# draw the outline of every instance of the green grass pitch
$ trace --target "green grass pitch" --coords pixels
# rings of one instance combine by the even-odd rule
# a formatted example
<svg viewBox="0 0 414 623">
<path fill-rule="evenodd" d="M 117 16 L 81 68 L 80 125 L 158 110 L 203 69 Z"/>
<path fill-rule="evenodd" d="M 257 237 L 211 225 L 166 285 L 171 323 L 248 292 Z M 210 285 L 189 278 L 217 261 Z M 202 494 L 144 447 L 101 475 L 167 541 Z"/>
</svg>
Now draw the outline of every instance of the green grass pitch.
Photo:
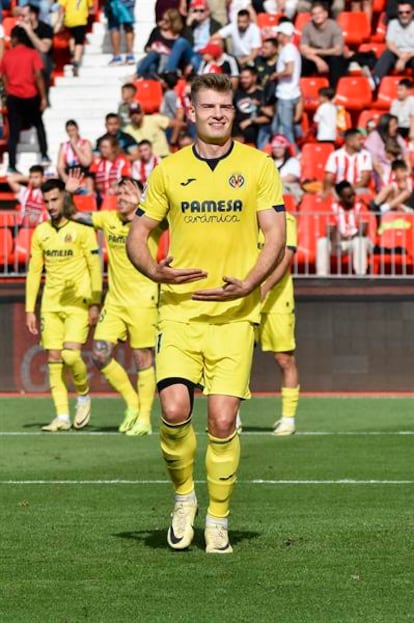
<svg viewBox="0 0 414 623">
<path fill-rule="evenodd" d="M 414 401 L 406 398 L 301 398 L 298 415 L 298 435 L 280 440 L 269 435 L 280 405 L 277 397 L 254 398 L 243 405 L 242 460 L 230 518 L 230 532 L 235 554 L 227 556 L 206 555 L 203 548 L 203 526 L 206 503 L 204 456 L 206 446 L 204 399 L 196 399 L 194 419 L 198 433 L 197 490 L 200 506 L 195 542 L 189 552 L 170 552 L 166 545 L 166 534 L 173 497 L 159 452 L 157 433 L 147 438 L 131 438 L 115 433 L 124 408 L 117 398 L 94 398 L 92 423 L 85 432 L 39 434 L 40 426 L 52 419 L 52 404 L 48 398 L 0 398 L 0 623 L 243 623 L 396 623 L 414 621 Z M 157 406 L 154 415 L 155 429 L 159 414 Z"/>
</svg>

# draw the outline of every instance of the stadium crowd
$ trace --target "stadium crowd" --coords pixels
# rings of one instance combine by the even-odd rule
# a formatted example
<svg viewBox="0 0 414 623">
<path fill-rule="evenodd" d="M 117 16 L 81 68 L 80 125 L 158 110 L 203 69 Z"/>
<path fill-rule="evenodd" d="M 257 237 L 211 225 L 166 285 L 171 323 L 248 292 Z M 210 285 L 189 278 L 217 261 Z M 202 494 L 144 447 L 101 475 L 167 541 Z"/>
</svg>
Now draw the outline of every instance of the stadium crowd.
<svg viewBox="0 0 414 623">
<path fill-rule="evenodd" d="M 414 207 L 412 180 L 414 156 L 414 97 L 412 93 L 412 74 L 414 58 L 414 13 L 410 2 L 374 0 L 359 2 L 271 2 L 267 0 L 222 2 L 203 0 L 156 2 L 156 24 L 144 46 L 145 54 L 121 89 L 118 111 L 108 111 L 103 124 L 105 132 L 96 142 L 71 118 L 64 124 L 69 138 L 60 146 L 57 162 L 50 162 L 42 116 L 54 67 L 53 34 L 68 28 L 75 77 L 79 71 L 91 2 L 84 0 L 77 9 L 68 0 L 61 0 L 59 7 L 29 4 L 13 7 L 14 26 L 1 47 L 2 57 L 0 68 L 5 96 L 2 137 L 9 156 L 8 184 L 18 200 L 19 226 L 48 218 L 31 180 L 32 172 L 16 169 L 16 149 L 21 128 L 36 127 L 40 151 L 37 175 L 43 170 L 46 177 L 57 175 L 65 181 L 70 170 L 81 166 L 85 178 L 74 198 L 78 209 L 98 210 L 113 206 L 115 182 L 123 175 L 145 184 L 152 169 L 167 155 L 192 142 L 195 128 L 190 118 L 189 90 L 194 76 L 209 73 L 226 74 L 232 79 L 236 112 L 233 139 L 268 152 L 282 176 L 287 207 L 299 216 L 299 247 L 311 246 L 296 258 L 296 268 L 319 273 L 318 249 L 330 249 L 329 254 L 347 255 L 340 239 L 366 238 L 361 247 L 371 254 L 381 248 L 381 222 L 403 213 L 408 220 Z M 105 12 L 114 52 L 110 64 L 132 64 L 133 4 L 122 0 L 131 20 Z M 358 197 L 358 204 L 343 203 L 335 190 L 337 184 L 348 181 Z M 321 214 L 306 243 L 308 221 L 300 215 L 308 207 Z M 126 33 L 127 54 L 123 60 L 117 38 L 122 27 Z M 141 83 L 146 82 L 152 101 L 140 100 Z M 362 274 L 369 270 L 370 263 L 361 260 Z M 325 246 L 317 241 L 327 237 L 331 243 Z M 349 263 L 348 275 L 357 269 Z M 322 262 L 330 269 L 329 257 Z"/>
</svg>

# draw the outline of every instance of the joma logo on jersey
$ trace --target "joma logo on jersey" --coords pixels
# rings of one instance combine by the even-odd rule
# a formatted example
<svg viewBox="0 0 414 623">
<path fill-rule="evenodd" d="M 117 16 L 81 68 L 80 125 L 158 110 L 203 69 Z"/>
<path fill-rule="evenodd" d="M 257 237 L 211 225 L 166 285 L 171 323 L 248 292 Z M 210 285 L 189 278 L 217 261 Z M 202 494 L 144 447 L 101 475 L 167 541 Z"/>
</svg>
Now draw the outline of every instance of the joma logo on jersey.
<svg viewBox="0 0 414 623">
<path fill-rule="evenodd" d="M 238 189 L 236 188 L 240 188 L 244 185 L 245 181 L 245 180 L 242 174 L 238 173 L 233 173 L 229 179 L 229 185 L 233 188 Z"/>
<path fill-rule="evenodd" d="M 125 245 L 126 243 L 127 237 L 124 235 L 115 235 L 109 234 L 108 238 L 108 242 L 110 242 L 116 244 L 121 244 Z"/>
<path fill-rule="evenodd" d="M 186 201 L 181 201 L 181 210 L 183 214 L 188 212 L 195 213 L 204 213 L 227 212 L 241 212 L 243 207 L 243 202 L 240 200 L 225 200 L 213 201 L 215 200 L 197 201 L 195 200 L 190 202 Z"/>
<path fill-rule="evenodd" d="M 50 257 L 69 257 L 73 256 L 73 250 L 71 249 L 49 249 L 45 250 L 45 256 Z"/>
<path fill-rule="evenodd" d="M 73 238 L 71 234 L 69 233 L 65 235 L 64 240 L 65 243 L 71 243 L 73 240 Z"/>
</svg>

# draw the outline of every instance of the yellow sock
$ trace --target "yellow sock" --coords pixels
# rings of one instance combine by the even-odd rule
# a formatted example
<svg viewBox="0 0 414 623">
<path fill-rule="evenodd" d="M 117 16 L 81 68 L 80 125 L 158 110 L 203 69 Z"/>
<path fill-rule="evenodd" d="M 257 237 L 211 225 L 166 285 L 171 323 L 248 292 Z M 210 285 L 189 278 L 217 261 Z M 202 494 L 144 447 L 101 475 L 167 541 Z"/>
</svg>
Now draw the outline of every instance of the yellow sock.
<svg viewBox="0 0 414 623">
<path fill-rule="evenodd" d="M 282 406 L 282 417 L 293 418 L 295 417 L 297 409 L 299 397 L 300 385 L 294 388 L 283 387 L 281 388 Z"/>
<path fill-rule="evenodd" d="M 50 389 L 57 416 L 69 414 L 69 408 L 68 393 L 65 381 L 64 372 L 64 364 L 61 360 L 60 362 L 48 362 Z"/>
<path fill-rule="evenodd" d="M 209 499 L 209 505 L 207 511 L 208 516 L 223 518 L 227 517 L 229 513 L 230 498 L 236 481 L 236 473 L 238 468 L 240 457 L 240 442 L 238 433 L 235 433 L 226 439 L 220 439 L 208 434 L 208 444 L 206 456 L 206 464 Z"/>
<path fill-rule="evenodd" d="M 85 395 L 89 393 L 89 385 L 87 375 L 87 367 L 81 356 L 80 350 L 62 349 L 62 358 L 65 364 L 70 368 L 77 395 Z"/>
<path fill-rule="evenodd" d="M 151 413 L 152 407 L 154 400 L 156 388 L 155 369 L 152 365 L 150 368 L 147 368 L 138 372 L 137 385 L 139 404 L 139 419 L 147 423 L 150 423 Z"/>
<path fill-rule="evenodd" d="M 134 389 L 132 384 L 126 371 L 115 359 L 112 359 L 101 371 L 103 375 L 108 382 L 123 398 L 128 408 L 134 411 L 139 411 L 139 402 L 137 394 Z"/>
<path fill-rule="evenodd" d="M 164 420 L 161 420 L 160 432 L 161 448 L 169 475 L 174 485 L 176 494 L 185 495 L 190 493 L 194 490 L 193 471 L 193 467 L 196 448 L 196 438 L 190 417 L 186 422 L 176 425 L 167 424 Z"/>
</svg>

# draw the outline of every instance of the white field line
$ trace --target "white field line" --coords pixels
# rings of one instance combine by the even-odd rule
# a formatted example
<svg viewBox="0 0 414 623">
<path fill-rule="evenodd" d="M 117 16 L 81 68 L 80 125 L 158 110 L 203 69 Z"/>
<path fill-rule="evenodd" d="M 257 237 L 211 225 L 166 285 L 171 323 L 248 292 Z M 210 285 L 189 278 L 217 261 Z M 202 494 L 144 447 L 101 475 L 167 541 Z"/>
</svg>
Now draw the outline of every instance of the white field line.
<svg viewBox="0 0 414 623">
<path fill-rule="evenodd" d="M 380 480 L 374 479 L 364 480 L 348 479 L 326 480 L 275 480 L 253 479 L 251 480 L 242 480 L 238 481 L 238 485 L 340 485 L 414 485 L 414 480 Z M 0 481 L 0 485 L 10 485 L 14 486 L 21 485 L 45 485 L 49 486 L 53 485 L 101 485 L 171 485 L 170 480 L 130 480 L 117 479 L 113 480 L 10 480 Z M 206 484 L 205 480 L 198 480 L 195 484 Z"/>
<path fill-rule="evenodd" d="M 115 431 L 68 431 L 52 433 L 48 433 L 40 431 L 0 431 L 0 436 L 42 436 L 46 438 L 59 436 L 68 437 L 76 437 L 80 438 L 86 436 L 121 436 L 122 434 Z M 301 436 L 306 437 L 329 436 L 414 436 L 414 430 L 412 431 L 303 431 L 295 433 L 295 437 Z M 246 431 L 242 433 L 242 437 L 249 436 L 271 436 L 271 430 L 253 431 Z M 204 432 L 196 432 L 196 435 L 203 436 L 207 434 Z"/>
</svg>

